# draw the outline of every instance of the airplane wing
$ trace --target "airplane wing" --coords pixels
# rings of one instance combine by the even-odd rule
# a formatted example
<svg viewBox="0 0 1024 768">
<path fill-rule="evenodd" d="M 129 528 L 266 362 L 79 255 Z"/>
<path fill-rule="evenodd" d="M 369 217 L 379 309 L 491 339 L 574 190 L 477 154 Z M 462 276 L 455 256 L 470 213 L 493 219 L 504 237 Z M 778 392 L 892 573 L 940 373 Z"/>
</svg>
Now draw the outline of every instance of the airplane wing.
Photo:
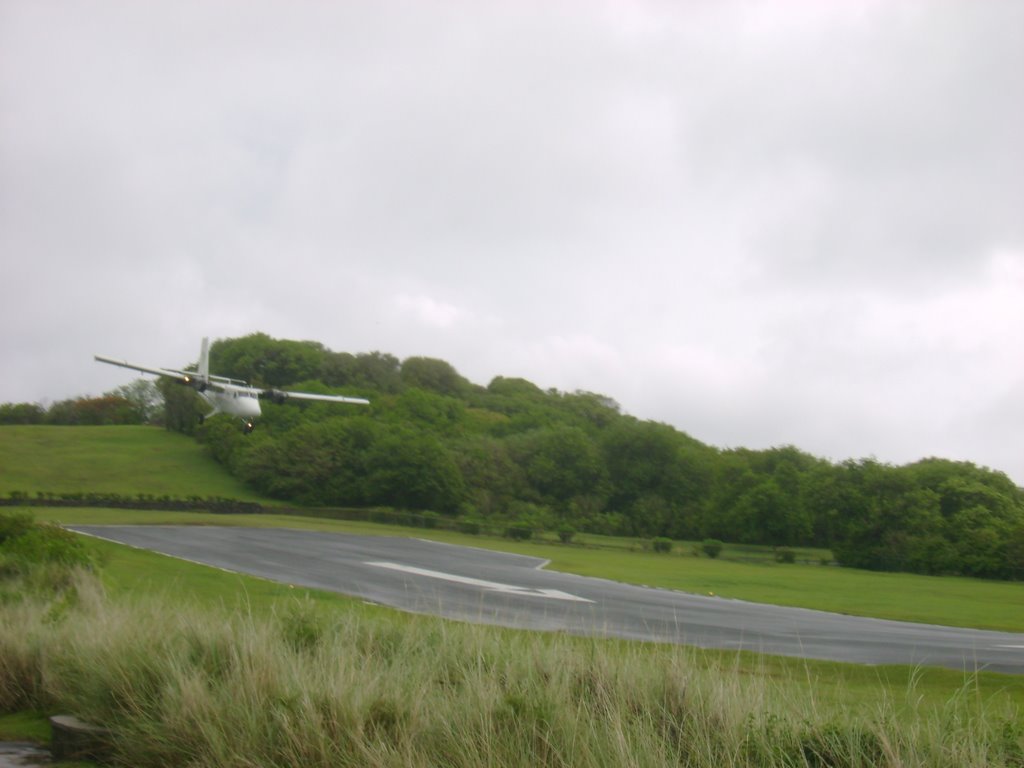
<svg viewBox="0 0 1024 768">
<path fill-rule="evenodd" d="M 347 403 L 354 404 L 369 405 L 370 401 L 366 399 L 334 395 L 329 395 L 268 389 L 261 393 L 261 396 L 268 398 L 277 403 L 281 403 L 288 399 L 293 399 L 319 401 Z"/>
<path fill-rule="evenodd" d="M 185 383 L 190 383 L 195 377 L 194 373 L 170 369 L 156 368 L 114 359 L 98 355 L 94 355 L 94 359 L 97 361 L 114 365 L 146 373 L 172 378 Z"/>
</svg>

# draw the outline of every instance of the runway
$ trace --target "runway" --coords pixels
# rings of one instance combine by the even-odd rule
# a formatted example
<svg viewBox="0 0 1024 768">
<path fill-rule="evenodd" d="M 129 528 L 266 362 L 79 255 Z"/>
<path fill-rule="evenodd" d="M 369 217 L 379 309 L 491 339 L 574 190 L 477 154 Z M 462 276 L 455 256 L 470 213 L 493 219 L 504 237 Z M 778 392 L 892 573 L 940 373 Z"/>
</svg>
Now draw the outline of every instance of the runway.
<svg viewBox="0 0 1024 768">
<path fill-rule="evenodd" d="M 338 592 L 407 611 L 504 626 L 679 644 L 867 664 L 923 665 L 1024 674 L 1024 635 L 857 617 L 642 587 L 544 570 L 545 561 L 531 557 L 407 538 L 345 535 L 301 530 L 195 526 L 69 526 L 70 530 L 192 561 L 285 583 Z"/>
</svg>

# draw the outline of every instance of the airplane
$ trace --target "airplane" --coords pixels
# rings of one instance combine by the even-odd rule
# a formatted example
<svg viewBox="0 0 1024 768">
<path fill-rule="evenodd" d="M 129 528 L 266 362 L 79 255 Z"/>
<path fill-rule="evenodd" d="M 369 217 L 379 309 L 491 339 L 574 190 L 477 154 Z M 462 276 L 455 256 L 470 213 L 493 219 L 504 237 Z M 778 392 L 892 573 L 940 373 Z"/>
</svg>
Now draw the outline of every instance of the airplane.
<svg viewBox="0 0 1024 768">
<path fill-rule="evenodd" d="M 185 371 L 174 369 L 149 367 L 94 354 L 96 361 L 168 378 L 193 388 L 201 398 L 213 408 L 212 412 L 200 418 L 200 423 L 208 417 L 221 412 L 238 417 L 243 421 L 246 435 L 255 429 L 255 419 L 261 415 L 260 398 L 265 398 L 279 404 L 291 399 L 333 402 L 368 405 L 370 401 L 362 398 L 257 388 L 244 381 L 209 374 L 209 338 L 203 338 L 197 371 Z"/>
</svg>

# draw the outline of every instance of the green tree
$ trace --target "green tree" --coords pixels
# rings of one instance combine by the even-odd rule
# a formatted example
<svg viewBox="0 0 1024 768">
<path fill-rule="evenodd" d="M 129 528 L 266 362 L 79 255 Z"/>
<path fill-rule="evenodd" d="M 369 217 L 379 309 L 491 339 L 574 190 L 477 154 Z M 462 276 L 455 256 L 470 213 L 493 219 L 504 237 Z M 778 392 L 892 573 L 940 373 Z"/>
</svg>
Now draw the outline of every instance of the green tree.
<svg viewBox="0 0 1024 768">
<path fill-rule="evenodd" d="M 358 364 L 355 356 L 349 353 L 325 351 L 321 368 L 320 378 L 326 385 L 334 387 L 341 387 L 354 386 L 363 383 L 358 380 Z"/>
<path fill-rule="evenodd" d="M 104 395 L 108 397 L 120 398 L 131 404 L 139 423 L 154 423 L 161 422 L 163 418 L 164 396 L 155 381 L 139 378 L 128 384 L 122 385 Z"/>
<path fill-rule="evenodd" d="M 85 426 L 139 424 L 141 420 L 132 403 L 121 397 L 106 395 L 99 397 L 83 397 L 61 401 L 53 404 L 47 412 L 46 423 L 57 425 L 70 425 Z"/>
<path fill-rule="evenodd" d="M 241 338 L 217 340 L 210 347 L 210 365 L 212 373 L 248 381 L 255 386 L 268 387 L 279 387 L 291 385 L 297 382 L 318 378 L 323 368 L 326 351 L 321 344 L 311 341 L 276 340 L 263 333 L 255 333 Z"/>
<path fill-rule="evenodd" d="M 44 422 L 46 416 L 46 412 L 41 405 L 34 403 L 5 403 L 0 405 L 0 424 L 11 425 L 40 424 Z"/>
<path fill-rule="evenodd" d="M 464 395 L 470 387 L 469 382 L 458 373 L 455 368 L 445 361 L 427 357 L 410 357 L 402 362 L 400 372 L 402 384 L 407 387 L 412 387 L 437 393 L 444 396 L 456 397 Z"/>
<path fill-rule="evenodd" d="M 575 427 L 557 427 L 549 429 L 540 429 L 517 437 L 513 444 L 512 454 L 523 467 L 528 481 L 539 500 L 565 512 L 571 499 L 582 495 L 595 494 L 603 495 L 606 484 L 606 474 L 604 464 L 596 445 L 582 429 Z"/>
<path fill-rule="evenodd" d="M 455 451 L 455 457 L 466 485 L 468 500 L 477 514 L 487 517 L 503 514 L 507 511 L 511 502 L 530 495 L 523 468 L 512 457 L 505 441 L 486 436 L 473 436 L 465 439 L 458 444 Z"/>
<path fill-rule="evenodd" d="M 361 353 L 355 356 L 355 384 L 366 387 L 385 393 L 397 393 L 401 388 L 400 365 L 398 358 L 390 354 L 374 351 L 369 353 Z"/>
<path fill-rule="evenodd" d="M 163 397 L 163 421 L 166 429 L 190 435 L 194 434 L 198 425 L 201 414 L 205 413 L 208 408 L 191 387 L 183 385 L 172 379 L 166 378 L 156 379 L 156 385 Z"/>
<path fill-rule="evenodd" d="M 388 505 L 409 509 L 428 510 L 449 514 L 457 513 L 463 499 L 464 481 L 453 456 L 444 444 L 431 434 L 413 429 L 392 426 L 382 431 L 381 437 L 371 446 L 365 459 L 367 471 L 365 485 L 369 503 Z"/>
<path fill-rule="evenodd" d="M 368 457 L 380 440 L 380 427 L 367 418 L 303 422 L 284 434 L 276 435 L 258 432 L 245 438 L 247 444 L 237 462 L 239 474 L 256 489 L 273 497 L 317 505 L 361 506 L 370 503 L 371 493 L 367 490 Z"/>
<path fill-rule="evenodd" d="M 403 392 L 398 398 L 394 412 L 394 418 L 400 422 L 417 424 L 440 435 L 451 434 L 456 431 L 465 418 L 465 407 L 462 401 L 414 387 Z"/>
</svg>

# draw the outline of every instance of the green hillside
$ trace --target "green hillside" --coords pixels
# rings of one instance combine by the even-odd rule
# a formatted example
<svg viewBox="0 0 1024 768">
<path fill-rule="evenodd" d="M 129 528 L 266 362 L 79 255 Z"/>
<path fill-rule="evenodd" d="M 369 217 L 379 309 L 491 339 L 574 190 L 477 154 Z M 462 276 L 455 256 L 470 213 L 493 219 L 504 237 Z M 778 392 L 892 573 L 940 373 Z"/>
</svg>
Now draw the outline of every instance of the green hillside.
<svg viewBox="0 0 1024 768">
<path fill-rule="evenodd" d="M 612 397 L 591 392 L 546 390 L 524 379 L 495 376 L 485 387 L 467 380 L 443 359 L 335 352 L 314 341 L 279 340 L 257 332 L 241 338 L 216 340 L 209 357 L 219 374 L 253 382 L 254 386 L 364 396 L 371 402 L 365 409 L 326 403 L 264 402 L 257 432 L 244 436 L 237 419 L 219 415 L 200 426 L 196 415 L 206 409 L 194 391 L 164 379 L 149 391 L 119 390 L 42 407 L 32 403 L 0 404 L 0 424 L 80 425 L 142 423 L 142 406 L 163 398 L 162 412 L 150 414 L 176 431 L 196 435 L 220 465 L 253 492 L 291 505 L 362 508 L 379 507 L 437 514 L 499 529 L 513 524 L 543 531 L 700 542 L 706 539 L 787 550 L 825 550 L 839 565 L 869 570 L 1024 581 L 1024 492 L 1004 473 L 969 462 L 930 457 L 899 467 L 868 458 L 835 463 L 788 445 L 765 449 L 715 448 L 673 427 L 625 415 Z M 115 478 L 119 491 L 134 491 Z M 77 479 L 60 477 L 61 487 Z"/>
<path fill-rule="evenodd" d="M 149 426 L 74 427 L 34 426 L 0 426 L 0 495 L 21 491 L 33 494 L 38 491 L 168 495 L 179 497 L 196 496 L 218 496 L 250 501 L 264 501 L 226 472 L 195 440 L 184 435 Z"/>
</svg>

